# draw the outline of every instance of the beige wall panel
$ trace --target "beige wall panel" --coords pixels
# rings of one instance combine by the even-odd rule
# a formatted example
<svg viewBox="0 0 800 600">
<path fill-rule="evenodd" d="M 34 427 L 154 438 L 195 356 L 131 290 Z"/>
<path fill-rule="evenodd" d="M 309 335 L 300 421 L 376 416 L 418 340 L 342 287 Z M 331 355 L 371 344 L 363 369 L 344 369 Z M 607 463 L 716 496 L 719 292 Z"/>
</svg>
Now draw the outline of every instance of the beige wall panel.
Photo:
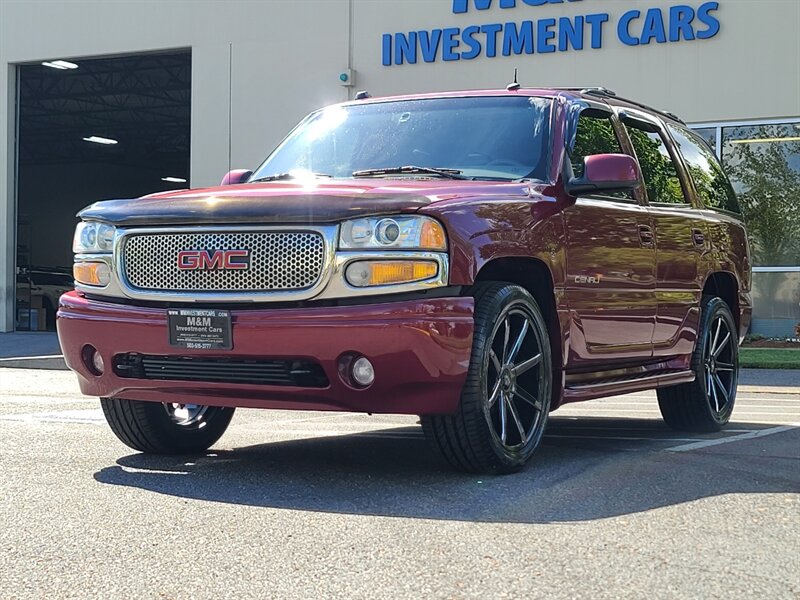
<svg viewBox="0 0 800 600">
<path fill-rule="evenodd" d="M 194 187 L 217 183 L 228 168 L 229 112 L 231 108 L 231 166 L 254 168 L 302 116 L 319 106 L 346 100 L 350 90 L 339 85 L 337 76 L 350 60 L 357 73 L 356 89 L 368 89 L 375 95 L 504 86 L 518 66 L 522 83 L 529 85 L 602 85 L 639 100 L 674 111 L 690 122 L 771 118 L 800 115 L 800 0 L 720 0 L 721 33 L 709 40 L 628 47 L 617 41 L 616 20 L 627 10 L 687 3 L 697 8 L 703 0 L 592 0 L 532 7 L 519 0 L 517 8 L 501 10 L 495 0 L 493 9 L 453 15 L 451 0 L 0 0 L 0 331 L 8 328 L 13 266 L 13 98 L 10 65 L 50 59 L 92 57 L 180 48 L 193 48 L 191 182 Z M 381 34 L 585 14 L 610 12 L 602 49 L 516 56 L 386 67 L 381 64 Z"/>
<path fill-rule="evenodd" d="M 355 0 L 354 66 L 362 75 L 358 84 L 380 94 L 503 86 L 512 79 L 514 66 L 519 68 L 521 82 L 528 85 L 556 86 L 601 85 L 633 98 L 672 111 L 691 121 L 730 120 L 779 116 L 798 116 L 800 107 L 800 2 L 793 0 L 721 0 L 717 14 L 722 30 L 712 39 L 628 47 L 617 40 L 616 21 L 626 10 L 689 4 L 695 8 L 703 2 L 618 0 L 596 0 L 532 7 L 519 2 L 517 9 L 499 9 L 497 0 L 491 10 L 453 14 L 451 0 L 406 0 L 402 2 Z M 482 56 L 472 60 L 385 67 L 381 66 L 381 34 L 473 25 L 594 13 L 609 12 L 612 21 L 606 24 L 603 48 L 559 53 L 489 58 Z"/>
<path fill-rule="evenodd" d="M 192 141 L 191 184 L 199 186 L 218 183 L 228 168 L 229 42 L 233 51 L 233 161 L 238 165 L 255 166 L 299 117 L 321 104 L 346 100 L 346 89 L 338 85 L 337 74 L 347 65 L 349 16 L 347 0 L 192 1 L 86 1 L 54 2 L 38 0 L 18 1 L 0 0 L 6 17 L 0 23 L 0 51 L 5 62 L 35 62 L 48 59 L 89 57 L 191 47 L 193 53 L 192 76 Z"/>
</svg>

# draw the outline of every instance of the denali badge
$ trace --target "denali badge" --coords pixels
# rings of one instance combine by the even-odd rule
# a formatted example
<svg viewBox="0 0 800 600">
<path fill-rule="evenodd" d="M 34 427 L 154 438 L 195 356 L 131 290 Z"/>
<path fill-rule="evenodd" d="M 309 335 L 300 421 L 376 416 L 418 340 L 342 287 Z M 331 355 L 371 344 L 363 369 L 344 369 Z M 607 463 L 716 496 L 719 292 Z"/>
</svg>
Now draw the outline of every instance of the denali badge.
<svg viewBox="0 0 800 600">
<path fill-rule="evenodd" d="M 184 250 L 177 253 L 177 264 L 179 269 L 184 270 L 239 270 L 248 269 L 250 265 L 250 250 Z"/>
<path fill-rule="evenodd" d="M 579 275 L 575 277 L 575 283 L 580 284 L 591 284 L 596 285 L 600 283 L 602 278 L 602 274 L 598 274 L 594 276 Z"/>
</svg>

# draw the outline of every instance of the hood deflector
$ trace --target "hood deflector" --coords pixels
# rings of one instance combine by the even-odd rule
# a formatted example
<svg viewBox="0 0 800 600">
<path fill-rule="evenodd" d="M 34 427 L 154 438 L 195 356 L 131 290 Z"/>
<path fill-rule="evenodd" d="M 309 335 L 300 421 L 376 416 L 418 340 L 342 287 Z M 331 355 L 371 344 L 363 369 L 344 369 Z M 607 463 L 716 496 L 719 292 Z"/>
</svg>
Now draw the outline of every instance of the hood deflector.
<svg viewBox="0 0 800 600">
<path fill-rule="evenodd" d="M 331 223 L 353 218 L 403 212 L 413 212 L 431 203 L 429 197 L 412 194 L 389 196 L 360 193 L 351 195 L 322 193 L 310 194 L 283 194 L 235 196 L 181 196 L 102 201 L 94 204 L 77 213 L 80 218 L 98 220 L 121 226 L 208 224 L 271 223 Z"/>
</svg>

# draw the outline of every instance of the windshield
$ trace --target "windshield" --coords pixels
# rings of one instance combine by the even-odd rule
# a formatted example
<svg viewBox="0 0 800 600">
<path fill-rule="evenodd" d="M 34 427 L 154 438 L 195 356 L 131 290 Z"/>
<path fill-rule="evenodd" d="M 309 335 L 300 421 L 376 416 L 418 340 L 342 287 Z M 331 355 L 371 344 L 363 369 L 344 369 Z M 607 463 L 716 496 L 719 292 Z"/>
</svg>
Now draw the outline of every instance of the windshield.
<svg viewBox="0 0 800 600">
<path fill-rule="evenodd" d="M 549 139 L 551 100 L 543 98 L 515 96 L 425 99 L 330 107 L 313 113 L 303 121 L 256 171 L 250 181 L 297 172 L 307 172 L 341 178 L 351 177 L 355 172 L 408 166 L 455 170 L 467 178 L 509 180 L 528 178 L 545 180 Z M 430 177 L 436 174 L 416 172 L 402 176 Z M 383 173 L 376 175 L 396 177 L 400 174 Z"/>
</svg>

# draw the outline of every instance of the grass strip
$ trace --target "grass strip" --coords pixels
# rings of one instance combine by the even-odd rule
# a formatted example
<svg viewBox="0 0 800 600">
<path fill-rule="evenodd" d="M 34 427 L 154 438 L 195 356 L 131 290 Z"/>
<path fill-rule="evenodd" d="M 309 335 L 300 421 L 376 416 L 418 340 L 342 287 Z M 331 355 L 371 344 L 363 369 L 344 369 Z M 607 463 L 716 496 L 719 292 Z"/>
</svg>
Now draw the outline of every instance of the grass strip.
<svg viewBox="0 0 800 600">
<path fill-rule="evenodd" d="M 740 348 L 740 367 L 745 368 L 768 369 L 800 369 L 800 349 L 786 348 L 746 348 Z"/>
</svg>

